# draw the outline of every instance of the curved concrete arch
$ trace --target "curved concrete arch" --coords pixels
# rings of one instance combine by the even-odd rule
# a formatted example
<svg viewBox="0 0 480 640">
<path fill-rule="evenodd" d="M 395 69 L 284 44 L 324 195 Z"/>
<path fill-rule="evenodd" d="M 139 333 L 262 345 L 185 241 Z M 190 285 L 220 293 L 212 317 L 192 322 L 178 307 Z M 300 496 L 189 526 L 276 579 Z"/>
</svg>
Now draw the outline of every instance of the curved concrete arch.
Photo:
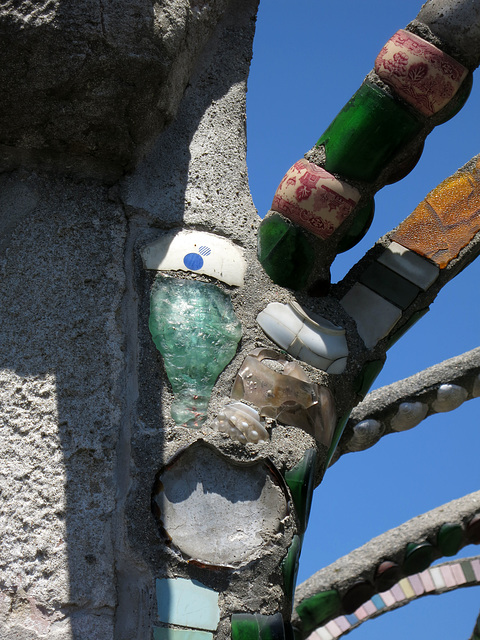
<svg viewBox="0 0 480 640">
<path fill-rule="evenodd" d="M 331 640 L 339 638 L 359 626 L 366 621 L 408 604 L 420 597 L 428 595 L 439 595 L 460 588 L 480 585 L 480 555 L 475 557 L 458 559 L 433 566 L 420 573 L 405 577 L 390 589 L 382 593 L 376 594 L 361 606 L 352 615 L 342 615 L 332 620 L 325 625 L 317 629 L 309 636 L 309 640 Z"/>
</svg>

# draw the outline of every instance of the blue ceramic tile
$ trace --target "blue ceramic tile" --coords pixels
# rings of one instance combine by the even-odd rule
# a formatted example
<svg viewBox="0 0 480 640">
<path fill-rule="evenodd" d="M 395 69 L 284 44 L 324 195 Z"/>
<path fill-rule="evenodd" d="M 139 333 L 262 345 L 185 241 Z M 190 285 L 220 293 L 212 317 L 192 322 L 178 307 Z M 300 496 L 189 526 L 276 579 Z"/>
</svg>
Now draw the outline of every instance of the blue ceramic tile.
<svg viewBox="0 0 480 640">
<path fill-rule="evenodd" d="M 386 607 L 384 606 L 386 606 L 381 597 L 377 594 L 375 594 L 371 599 L 371 600 L 378 610 L 379 610 Z"/>
</svg>

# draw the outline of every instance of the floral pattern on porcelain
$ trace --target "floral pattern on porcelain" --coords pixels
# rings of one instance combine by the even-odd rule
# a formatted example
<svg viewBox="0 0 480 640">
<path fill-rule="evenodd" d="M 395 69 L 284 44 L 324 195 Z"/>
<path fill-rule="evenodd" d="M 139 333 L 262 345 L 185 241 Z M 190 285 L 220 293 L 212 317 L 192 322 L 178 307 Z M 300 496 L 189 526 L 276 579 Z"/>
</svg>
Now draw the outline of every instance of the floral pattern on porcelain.
<svg viewBox="0 0 480 640">
<path fill-rule="evenodd" d="M 412 33 L 402 30 L 398 30 L 380 51 L 375 62 L 375 71 L 382 80 L 393 87 L 395 92 L 424 115 L 430 116 L 436 113 L 445 106 L 453 97 L 468 73 L 465 67 L 435 46 Z"/>
<path fill-rule="evenodd" d="M 331 235 L 352 211 L 360 198 L 360 194 L 357 189 L 339 180 L 322 168 L 301 158 L 292 166 L 284 177 L 276 191 L 271 208 L 318 236 L 325 239 Z"/>
</svg>

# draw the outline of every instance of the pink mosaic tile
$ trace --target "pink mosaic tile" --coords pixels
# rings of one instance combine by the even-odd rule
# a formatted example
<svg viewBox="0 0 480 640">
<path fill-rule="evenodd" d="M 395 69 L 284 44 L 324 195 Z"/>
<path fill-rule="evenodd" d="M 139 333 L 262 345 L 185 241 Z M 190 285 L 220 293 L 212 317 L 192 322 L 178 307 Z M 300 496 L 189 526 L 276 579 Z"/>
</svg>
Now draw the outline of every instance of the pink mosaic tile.
<svg viewBox="0 0 480 640">
<path fill-rule="evenodd" d="M 375 71 L 383 81 L 392 86 L 396 93 L 423 114 L 428 116 L 435 114 L 447 104 L 454 96 L 468 72 L 466 68 L 448 55 L 430 43 L 412 33 L 399 29 L 385 45 L 377 57 L 375 64 Z"/>
<path fill-rule="evenodd" d="M 372 615 L 372 614 L 376 613 L 377 609 L 373 602 L 370 600 L 363 604 L 363 608 L 364 608 L 368 615 Z"/>
<path fill-rule="evenodd" d="M 415 595 L 418 596 L 424 593 L 425 589 L 419 576 L 420 575 L 413 575 L 409 577 L 409 579 L 411 586 L 414 591 Z"/>
<path fill-rule="evenodd" d="M 335 621 L 342 632 L 346 631 L 350 629 L 351 625 L 348 621 L 345 616 L 339 616 L 341 617 L 335 619 Z"/>
<path fill-rule="evenodd" d="M 380 594 L 381 597 L 387 607 L 389 607 L 393 605 L 396 601 L 390 590 Z"/>
<path fill-rule="evenodd" d="M 338 638 L 342 634 L 342 630 L 340 628 L 337 624 L 335 620 L 331 621 L 325 625 L 325 628 L 331 633 L 334 638 Z"/>
<path fill-rule="evenodd" d="M 466 579 L 460 564 L 454 564 L 452 565 L 451 566 L 452 572 L 456 581 L 457 586 L 458 585 L 464 584 L 466 583 Z"/>
<path fill-rule="evenodd" d="M 425 591 L 428 592 L 434 591 L 435 589 L 436 588 L 429 571 L 428 569 L 423 572 L 419 574 L 418 574 L 425 588 Z"/>
<path fill-rule="evenodd" d="M 445 582 L 446 587 L 452 587 L 456 585 L 456 582 L 452 571 L 450 566 L 448 565 L 444 565 L 446 566 L 441 567 L 441 572 Z"/>
<path fill-rule="evenodd" d="M 325 239 L 330 236 L 353 210 L 360 198 L 360 194 L 358 190 L 344 182 L 337 179 L 322 168 L 301 158 L 289 170 L 282 180 L 275 194 L 271 208 L 318 236 Z"/>
<path fill-rule="evenodd" d="M 360 621 L 363 620 L 368 617 L 368 614 L 363 605 L 355 611 L 355 614 Z"/>
<path fill-rule="evenodd" d="M 400 602 L 406 599 L 405 593 L 403 591 L 399 584 L 396 584 L 393 588 L 392 586 L 391 592 L 396 602 Z"/>
</svg>

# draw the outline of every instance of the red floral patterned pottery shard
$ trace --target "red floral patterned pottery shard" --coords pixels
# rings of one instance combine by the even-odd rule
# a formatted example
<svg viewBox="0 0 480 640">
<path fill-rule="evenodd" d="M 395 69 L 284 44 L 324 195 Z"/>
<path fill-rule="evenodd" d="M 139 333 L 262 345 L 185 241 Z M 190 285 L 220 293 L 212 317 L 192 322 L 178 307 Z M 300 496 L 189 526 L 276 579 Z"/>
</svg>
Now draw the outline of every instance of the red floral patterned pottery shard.
<svg viewBox="0 0 480 640">
<path fill-rule="evenodd" d="M 466 68 L 448 55 L 430 43 L 415 35 L 403 30 L 398 30 L 386 44 L 377 57 L 375 63 L 375 71 L 383 81 L 392 86 L 399 95 L 424 115 L 431 116 L 444 107 L 453 97 L 468 73 Z"/>
<path fill-rule="evenodd" d="M 445 268 L 473 238 L 476 233 L 480 231 L 480 159 L 478 159 L 475 168 L 468 172 L 462 172 L 450 177 L 429 193 L 413 212 L 399 227 L 390 239 L 433 261 L 441 268 Z"/>
<path fill-rule="evenodd" d="M 351 212 L 360 198 L 360 194 L 358 190 L 344 182 L 340 181 L 322 168 L 301 158 L 289 170 L 281 182 L 275 194 L 271 208 L 318 236 L 324 239 L 328 238 Z"/>
</svg>

